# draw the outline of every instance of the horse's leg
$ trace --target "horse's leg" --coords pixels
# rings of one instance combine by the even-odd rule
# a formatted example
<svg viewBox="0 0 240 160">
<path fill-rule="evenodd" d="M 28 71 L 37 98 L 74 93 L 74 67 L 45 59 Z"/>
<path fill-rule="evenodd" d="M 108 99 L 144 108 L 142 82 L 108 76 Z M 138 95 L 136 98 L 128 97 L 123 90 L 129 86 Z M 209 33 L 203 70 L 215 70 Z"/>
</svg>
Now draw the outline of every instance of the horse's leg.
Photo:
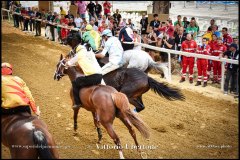
<svg viewBox="0 0 240 160">
<path fill-rule="evenodd" d="M 76 133 L 77 127 L 77 121 L 78 113 L 80 108 L 76 108 L 78 109 L 73 109 L 74 111 L 73 120 L 74 118 L 74 130 Z M 73 89 L 71 86 L 70 93 L 70 97 L 72 101 L 72 107 L 74 103 L 73 93 Z"/>
<path fill-rule="evenodd" d="M 101 143 L 102 136 L 102 132 L 100 126 L 99 118 L 96 112 L 94 113 L 93 111 L 92 114 L 94 119 L 94 123 L 96 127 L 98 135 L 98 143 Z"/>
<path fill-rule="evenodd" d="M 136 86 L 138 87 L 133 88 L 129 88 L 129 86 L 123 86 L 120 91 L 120 92 L 124 93 L 128 97 L 129 103 L 135 106 L 136 107 L 136 111 L 138 112 L 142 111 L 145 107 L 141 99 L 142 95 L 143 94 L 149 90 L 148 83 L 148 81 L 144 82 L 146 83 L 141 83 L 141 85 Z M 135 97 L 137 98 L 134 98 Z"/>
<path fill-rule="evenodd" d="M 122 153 L 122 148 L 119 137 L 117 135 L 113 129 L 112 124 L 108 122 L 107 123 L 101 122 L 101 123 L 107 131 L 109 135 L 113 140 L 114 142 L 117 146 L 117 148 L 119 152 L 120 159 L 124 159 L 123 152 Z"/>
<path fill-rule="evenodd" d="M 74 109 L 74 117 L 73 115 L 74 123 L 74 131 L 78 130 L 77 129 L 77 121 L 78 113 L 80 108 L 76 109 Z"/>
<path fill-rule="evenodd" d="M 145 107 L 143 103 L 141 103 L 143 102 L 138 100 L 142 98 L 136 97 L 138 98 L 129 98 L 129 103 L 135 106 L 137 112 L 138 112 L 142 111 Z"/>
<path fill-rule="evenodd" d="M 138 152 L 139 150 L 139 146 L 138 148 L 139 145 L 137 141 L 136 134 L 133 128 L 133 126 L 129 120 L 128 117 L 126 117 L 123 113 L 119 112 L 119 115 L 118 115 L 120 119 L 125 125 L 128 129 L 129 131 L 129 132 L 133 138 L 137 147 Z"/>
</svg>

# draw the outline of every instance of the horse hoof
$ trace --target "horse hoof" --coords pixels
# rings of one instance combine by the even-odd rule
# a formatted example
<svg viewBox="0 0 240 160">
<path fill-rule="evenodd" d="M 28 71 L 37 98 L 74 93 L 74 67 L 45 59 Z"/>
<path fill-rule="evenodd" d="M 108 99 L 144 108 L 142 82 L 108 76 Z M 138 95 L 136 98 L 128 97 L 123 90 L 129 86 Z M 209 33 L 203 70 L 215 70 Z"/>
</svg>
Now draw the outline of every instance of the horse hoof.
<svg viewBox="0 0 240 160">
<path fill-rule="evenodd" d="M 101 144 L 101 140 L 100 140 L 96 143 Z"/>
<path fill-rule="evenodd" d="M 145 152 L 141 152 L 141 158 L 143 159 L 147 159 L 147 154 Z"/>
</svg>

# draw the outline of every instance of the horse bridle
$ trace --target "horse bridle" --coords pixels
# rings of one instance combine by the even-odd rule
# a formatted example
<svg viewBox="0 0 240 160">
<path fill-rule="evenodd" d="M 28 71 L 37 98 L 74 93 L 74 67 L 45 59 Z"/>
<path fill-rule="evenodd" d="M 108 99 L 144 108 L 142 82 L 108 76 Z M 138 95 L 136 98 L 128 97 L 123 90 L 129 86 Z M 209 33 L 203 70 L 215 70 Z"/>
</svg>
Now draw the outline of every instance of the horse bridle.
<svg viewBox="0 0 240 160">
<path fill-rule="evenodd" d="M 67 66 L 63 63 L 65 59 L 66 61 L 66 58 L 65 58 L 64 58 L 58 63 L 60 63 L 56 71 L 55 72 L 56 78 L 60 77 L 59 78 L 59 79 L 63 77 L 65 74 L 63 73 L 58 73 L 60 69 L 61 66 L 64 66 L 67 70 Z"/>
</svg>

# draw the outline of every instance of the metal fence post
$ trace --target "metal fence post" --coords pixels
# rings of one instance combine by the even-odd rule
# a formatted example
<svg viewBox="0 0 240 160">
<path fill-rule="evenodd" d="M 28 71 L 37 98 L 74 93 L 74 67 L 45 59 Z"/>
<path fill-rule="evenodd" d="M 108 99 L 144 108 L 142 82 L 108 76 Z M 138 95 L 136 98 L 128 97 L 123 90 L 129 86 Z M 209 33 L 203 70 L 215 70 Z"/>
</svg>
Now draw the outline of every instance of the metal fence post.
<svg viewBox="0 0 240 160">
<path fill-rule="evenodd" d="M 224 77 L 225 78 L 224 74 L 225 70 L 225 66 L 224 62 L 221 62 L 221 74 L 222 72 L 221 79 L 221 91 L 224 91 L 224 81 L 225 83 L 224 79 L 225 81 Z"/>
<path fill-rule="evenodd" d="M 8 10 L 8 19 L 10 23 L 10 12 Z"/>
<path fill-rule="evenodd" d="M 171 55 L 168 51 L 168 74 L 169 80 L 171 83 L 172 78 L 171 80 Z"/>
<path fill-rule="evenodd" d="M 3 19 L 3 10 L 1 9 L 2 21 Z"/>
</svg>

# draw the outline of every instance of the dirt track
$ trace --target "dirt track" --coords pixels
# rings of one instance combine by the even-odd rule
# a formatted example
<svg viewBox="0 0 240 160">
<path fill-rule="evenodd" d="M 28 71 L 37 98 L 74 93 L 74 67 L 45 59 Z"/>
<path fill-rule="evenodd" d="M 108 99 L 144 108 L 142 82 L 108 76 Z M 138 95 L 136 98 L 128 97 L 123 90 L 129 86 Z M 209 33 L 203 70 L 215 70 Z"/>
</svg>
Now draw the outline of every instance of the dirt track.
<svg viewBox="0 0 240 160">
<path fill-rule="evenodd" d="M 169 101 L 158 96 L 151 91 L 143 96 L 143 100 L 147 108 L 140 113 L 140 117 L 151 127 L 151 136 L 149 141 L 144 140 L 136 130 L 137 136 L 141 145 L 154 148 L 144 150 L 149 158 L 238 158 L 238 104 L 233 101 L 224 100 L 220 97 L 209 96 L 205 96 L 201 93 L 183 88 L 182 91 L 186 97 L 186 101 Z M 117 150 L 111 149 L 98 149 L 96 145 L 97 139 L 97 133 L 94 126 L 91 113 L 81 108 L 78 120 L 79 127 L 78 134 L 74 136 L 73 127 L 72 110 L 70 106 L 71 102 L 69 96 L 70 81 L 67 76 L 58 82 L 53 80 L 53 74 L 61 53 L 64 54 L 68 52 L 70 48 L 56 44 L 43 38 L 27 35 L 6 22 L 2 23 L 2 60 L 13 64 L 14 74 L 23 78 L 31 90 L 37 104 L 41 109 L 41 118 L 47 123 L 48 127 L 59 147 L 60 158 L 119 158 Z M 114 126 L 117 133 L 120 137 L 122 144 L 130 147 L 134 142 L 125 126 L 117 119 L 115 119 Z M 141 158 L 135 149 L 124 149 L 124 154 L 125 158 Z M 99 146 L 107 145 L 114 146 L 113 142 L 103 128 L 103 143 Z M 2 158 L 10 158 L 8 148 L 2 147 Z M 207 88 L 205 93 L 209 93 L 211 89 Z M 161 81 L 158 77 L 157 80 Z"/>
</svg>

